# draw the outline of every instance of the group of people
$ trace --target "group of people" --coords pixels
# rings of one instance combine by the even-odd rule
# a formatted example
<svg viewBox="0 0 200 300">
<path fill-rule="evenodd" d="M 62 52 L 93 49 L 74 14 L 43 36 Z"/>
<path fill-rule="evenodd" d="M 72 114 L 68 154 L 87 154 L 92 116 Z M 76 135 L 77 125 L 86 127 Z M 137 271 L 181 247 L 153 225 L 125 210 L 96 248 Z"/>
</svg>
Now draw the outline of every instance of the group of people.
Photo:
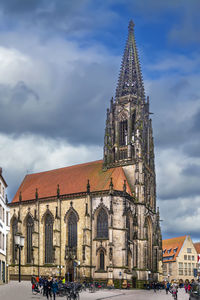
<svg viewBox="0 0 200 300">
<path fill-rule="evenodd" d="M 55 300 L 57 292 L 58 292 L 58 284 L 60 283 L 65 284 L 65 278 L 61 278 L 59 279 L 55 277 L 52 277 L 32 276 L 31 280 L 32 286 L 32 290 L 33 290 L 37 289 L 42 291 L 43 296 L 46 296 L 47 298 L 48 299 L 53 297 L 54 300 Z"/>
</svg>

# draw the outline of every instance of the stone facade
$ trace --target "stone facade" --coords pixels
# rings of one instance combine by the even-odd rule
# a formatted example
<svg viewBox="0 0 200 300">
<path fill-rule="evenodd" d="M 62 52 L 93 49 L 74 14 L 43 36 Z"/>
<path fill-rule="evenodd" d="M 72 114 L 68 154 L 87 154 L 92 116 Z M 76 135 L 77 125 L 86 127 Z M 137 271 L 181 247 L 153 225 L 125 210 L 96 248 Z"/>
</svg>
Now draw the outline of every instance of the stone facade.
<svg viewBox="0 0 200 300">
<path fill-rule="evenodd" d="M 25 236 L 25 246 L 22 251 L 22 276 L 28 278 L 33 274 L 47 275 L 54 274 L 65 276 L 67 279 L 104 280 L 111 285 L 114 281 L 117 285 L 120 280 L 129 280 L 135 286 L 142 286 L 148 279 L 151 270 L 151 280 L 157 280 L 159 276 L 159 269 L 162 256 L 162 239 L 160 227 L 159 211 L 156 207 L 156 194 L 153 135 L 151 121 L 149 117 L 149 99 L 145 100 L 144 91 L 133 29 L 134 25 L 132 20 L 129 25 L 128 41 L 126 46 L 115 101 L 111 99 L 111 107 L 107 111 L 104 151 L 104 161 L 89 163 L 85 166 L 79 165 L 81 169 L 75 172 L 70 168 L 29 175 L 25 178 L 10 206 L 11 210 L 10 254 L 10 272 L 12 280 L 17 277 L 18 270 L 16 265 L 18 258 L 14 253 L 13 234 L 15 229 Z M 52 263 L 45 263 L 46 259 L 46 221 L 47 215 L 53 222 L 53 256 Z M 27 219 L 33 219 L 34 227 L 31 233 L 32 253 L 27 254 Z M 59 184 L 58 189 L 51 192 L 53 182 Z M 104 214 L 105 224 L 99 222 L 100 213 Z M 70 228 L 75 228 L 70 238 Z M 71 215 L 74 219 L 68 223 Z M 76 247 L 72 247 L 70 243 L 75 243 Z M 91 172 L 87 173 L 89 168 L 93 168 Z M 77 242 L 74 235 L 77 231 Z M 64 181 L 62 189 L 60 181 Z M 100 233 L 103 229 L 105 237 Z M 81 187 L 84 180 L 85 186 Z"/>
<path fill-rule="evenodd" d="M 3 177 L 2 172 L 2 168 L 0 168 L 0 284 L 8 281 L 7 258 L 7 240 L 9 229 L 9 210 L 6 192 L 7 185 L 4 178 Z"/>
</svg>

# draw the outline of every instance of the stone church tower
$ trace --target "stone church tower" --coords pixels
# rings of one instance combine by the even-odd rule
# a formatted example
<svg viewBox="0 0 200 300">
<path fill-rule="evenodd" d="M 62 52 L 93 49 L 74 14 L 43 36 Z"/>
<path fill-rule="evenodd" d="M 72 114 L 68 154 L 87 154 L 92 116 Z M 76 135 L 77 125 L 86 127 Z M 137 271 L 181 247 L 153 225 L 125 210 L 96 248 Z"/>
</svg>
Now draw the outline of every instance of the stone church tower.
<svg viewBox="0 0 200 300">
<path fill-rule="evenodd" d="M 144 269 L 153 270 L 157 270 L 157 265 L 162 238 L 159 223 L 159 211 L 156 212 L 156 180 L 154 160 L 154 144 L 152 126 L 152 121 L 149 117 L 149 97 L 146 98 L 144 88 L 140 64 L 134 34 L 134 22 L 130 21 L 128 29 L 128 37 L 123 55 L 119 78 L 117 86 L 115 100 L 112 98 L 110 102 L 110 107 L 107 111 L 107 116 L 104 143 L 104 161 L 103 165 L 104 169 L 122 166 L 131 190 L 131 192 L 134 197 L 136 208 L 136 215 L 139 216 L 137 227 L 137 245 L 138 251 L 142 251 L 144 254 L 142 258 L 140 257 L 137 263 L 139 268 Z M 155 220 L 154 226 L 149 226 L 148 219 L 148 215 Z M 152 249 L 152 243 L 159 246 Z"/>
<path fill-rule="evenodd" d="M 142 287 L 147 280 L 158 280 L 162 256 L 162 236 L 161 236 L 159 211 L 156 207 L 156 190 L 154 160 L 154 146 L 151 119 L 149 117 L 149 99 L 145 97 L 141 72 L 134 35 L 134 25 L 132 20 L 129 24 L 128 38 L 125 49 L 115 99 L 111 99 L 110 107 L 107 111 L 103 160 L 32 174 L 26 175 L 10 205 L 11 225 L 9 248 L 9 270 L 11 279 L 16 279 L 18 275 L 18 257 L 14 237 L 16 233 L 25 236 L 25 242 L 21 257 L 22 266 L 21 268 L 22 278 L 30 278 L 31 274 L 65 276 L 67 280 L 99 280 L 119 286 L 119 282 L 128 280 L 134 287 Z"/>
</svg>

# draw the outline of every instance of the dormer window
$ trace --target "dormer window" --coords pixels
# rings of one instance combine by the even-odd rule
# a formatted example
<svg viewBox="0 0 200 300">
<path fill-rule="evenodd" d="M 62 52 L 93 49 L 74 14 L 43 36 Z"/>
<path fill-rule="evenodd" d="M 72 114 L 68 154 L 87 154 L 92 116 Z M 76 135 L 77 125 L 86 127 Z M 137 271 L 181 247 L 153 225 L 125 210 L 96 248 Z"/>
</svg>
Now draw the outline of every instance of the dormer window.
<svg viewBox="0 0 200 300">
<path fill-rule="evenodd" d="M 177 247 L 173 249 L 173 252 L 176 253 L 178 249 L 178 247 Z"/>
<path fill-rule="evenodd" d="M 172 248 L 171 248 L 167 250 L 168 255 L 171 251 L 172 249 Z"/>
</svg>

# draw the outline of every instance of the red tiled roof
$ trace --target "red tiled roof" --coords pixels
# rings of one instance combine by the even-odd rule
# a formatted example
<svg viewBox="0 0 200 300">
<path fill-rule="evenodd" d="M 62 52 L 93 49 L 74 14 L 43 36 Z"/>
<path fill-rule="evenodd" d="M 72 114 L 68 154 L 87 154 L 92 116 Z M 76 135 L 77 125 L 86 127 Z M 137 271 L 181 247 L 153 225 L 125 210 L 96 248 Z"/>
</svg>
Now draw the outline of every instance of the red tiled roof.
<svg viewBox="0 0 200 300">
<path fill-rule="evenodd" d="M 197 254 L 200 254 L 200 242 L 196 242 L 198 243 L 193 243 L 195 248 L 197 252 Z"/>
<path fill-rule="evenodd" d="M 163 254 L 163 262 L 175 262 L 178 255 L 187 236 L 180 236 L 182 237 L 177 237 L 169 239 L 166 239 L 162 241 L 163 252 L 165 249 L 165 252 Z M 177 249 L 175 253 L 174 250 L 174 249 Z M 170 257 L 172 258 L 170 259 L 169 259 Z M 173 256 L 173 259 L 172 257 Z"/>
<path fill-rule="evenodd" d="M 14 203 L 19 201 L 19 195 L 21 190 L 22 197 L 22 201 L 25 201 L 35 199 L 35 195 L 36 187 L 38 190 L 38 197 L 41 198 L 56 196 L 57 192 L 57 186 L 59 183 L 60 191 L 60 195 L 67 194 L 72 194 L 77 193 L 86 192 L 87 188 L 87 180 L 90 179 L 90 191 L 100 191 L 109 190 L 109 186 L 111 177 L 113 182 L 114 188 L 116 190 L 123 190 L 123 184 L 126 177 L 122 167 L 118 167 L 109 169 L 105 171 L 102 170 L 102 166 L 103 160 L 96 161 L 62 168 L 33 174 L 26 175 L 17 192 L 12 201 Z M 127 191 L 130 195 L 132 193 L 127 181 Z"/>
</svg>

